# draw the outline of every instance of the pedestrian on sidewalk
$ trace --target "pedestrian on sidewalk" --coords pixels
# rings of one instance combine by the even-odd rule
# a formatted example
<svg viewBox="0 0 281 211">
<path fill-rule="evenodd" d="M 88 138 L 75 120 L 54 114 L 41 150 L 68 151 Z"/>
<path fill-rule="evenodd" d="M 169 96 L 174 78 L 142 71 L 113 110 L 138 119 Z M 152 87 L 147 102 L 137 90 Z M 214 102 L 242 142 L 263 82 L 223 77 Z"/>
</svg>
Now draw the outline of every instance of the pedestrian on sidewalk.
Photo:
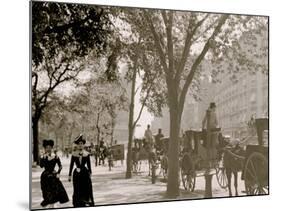
<svg viewBox="0 0 281 211">
<path fill-rule="evenodd" d="M 59 178 L 62 167 L 60 159 L 57 154 L 56 156 L 53 151 L 54 141 L 52 140 L 43 140 L 44 153 L 40 160 L 40 167 L 45 169 L 44 170 L 41 175 L 40 181 L 43 198 L 43 201 L 42 201 L 40 206 L 45 207 L 49 205 L 49 208 L 54 208 L 54 205 L 56 202 L 65 203 L 69 201 L 67 194 L 63 185 Z M 59 168 L 58 171 L 54 171 L 57 164 Z"/>
<path fill-rule="evenodd" d="M 81 134 L 76 138 L 74 142 L 77 146 L 77 150 L 76 151 L 72 153 L 69 172 L 69 181 L 71 181 L 72 177 L 72 171 L 75 163 L 76 167 L 73 173 L 73 206 L 75 207 L 79 207 L 94 206 L 93 191 L 92 187 L 91 174 L 92 173 L 91 168 L 90 154 L 85 150 L 84 151 L 84 146 L 87 140 L 83 139 L 83 135 Z"/>
</svg>

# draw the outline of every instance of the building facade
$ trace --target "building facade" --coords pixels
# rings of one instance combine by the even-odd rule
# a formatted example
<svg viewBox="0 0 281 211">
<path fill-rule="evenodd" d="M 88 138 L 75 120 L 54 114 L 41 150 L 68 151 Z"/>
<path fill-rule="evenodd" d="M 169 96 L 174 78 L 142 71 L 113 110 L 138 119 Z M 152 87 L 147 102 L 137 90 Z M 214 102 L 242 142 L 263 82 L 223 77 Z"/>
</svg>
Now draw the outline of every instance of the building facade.
<svg viewBox="0 0 281 211">
<path fill-rule="evenodd" d="M 236 138 L 241 138 L 247 134 L 248 126 L 247 124 L 251 117 L 257 118 L 268 117 L 268 76 L 259 71 L 255 74 L 251 74 L 246 72 L 239 74 L 238 82 L 233 83 L 226 74 L 222 76 L 222 82 L 217 85 L 215 93 L 215 101 L 217 105 L 217 113 L 219 122 L 222 128 L 224 133 Z"/>
</svg>

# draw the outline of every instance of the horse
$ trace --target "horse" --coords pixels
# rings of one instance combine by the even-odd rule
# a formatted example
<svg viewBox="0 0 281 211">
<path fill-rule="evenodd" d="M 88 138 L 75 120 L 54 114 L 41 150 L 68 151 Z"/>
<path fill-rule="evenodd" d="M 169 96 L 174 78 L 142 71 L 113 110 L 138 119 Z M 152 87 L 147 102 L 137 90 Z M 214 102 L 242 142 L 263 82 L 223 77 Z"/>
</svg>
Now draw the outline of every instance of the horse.
<svg viewBox="0 0 281 211">
<path fill-rule="evenodd" d="M 141 161 L 139 159 L 139 148 L 135 147 L 133 147 L 132 150 L 132 166 L 133 172 L 139 172 L 141 168 L 140 169 L 141 165 Z"/>
<path fill-rule="evenodd" d="M 227 177 L 229 194 L 230 198 L 232 196 L 231 183 L 232 173 L 234 176 L 234 182 L 235 192 L 235 196 L 238 196 L 238 172 L 242 170 L 243 166 L 243 158 L 245 154 L 245 151 L 238 145 L 240 144 L 236 144 L 235 147 L 231 147 L 229 146 L 225 147 L 223 155 L 223 164 L 224 162 L 225 172 Z"/>
</svg>

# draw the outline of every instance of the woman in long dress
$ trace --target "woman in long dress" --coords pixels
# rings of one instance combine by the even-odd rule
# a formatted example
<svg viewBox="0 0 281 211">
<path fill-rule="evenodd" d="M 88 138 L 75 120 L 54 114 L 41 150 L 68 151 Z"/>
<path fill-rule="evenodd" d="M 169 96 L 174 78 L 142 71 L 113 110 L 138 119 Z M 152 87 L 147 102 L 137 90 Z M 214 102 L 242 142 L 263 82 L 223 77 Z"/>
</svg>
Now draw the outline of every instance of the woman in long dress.
<svg viewBox="0 0 281 211">
<path fill-rule="evenodd" d="M 88 152 L 84 150 L 84 146 L 86 142 L 82 135 L 79 135 L 74 142 L 77 146 L 77 150 L 73 152 L 71 159 L 70 167 L 69 172 L 69 180 L 70 182 L 72 178 L 72 170 L 73 172 L 73 206 L 76 207 L 80 207 L 93 206 L 94 204 L 92 185 L 91 176 L 91 167 L 90 156 Z M 74 165 L 75 163 L 76 167 L 74 171 L 73 170 Z"/>
<path fill-rule="evenodd" d="M 49 205 L 50 208 L 53 208 L 56 202 L 65 203 L 69 201 L 67 194 L 63 185 L 59 178 L 62 167 L 59 157 L 53 153 L 54 140 L 43 140 L 43 145 L 45 153 L 43 155 L 40 160 L 40 167 L 45 169 L 42 173 L 40 180 L 42 193 L 43 197 L 43 201 L 42 201 L 40 206 L 45 207 Z M 57 164 L 58 166 L 58 171 L 55 171 L 55 168 Z"/>
</svg>

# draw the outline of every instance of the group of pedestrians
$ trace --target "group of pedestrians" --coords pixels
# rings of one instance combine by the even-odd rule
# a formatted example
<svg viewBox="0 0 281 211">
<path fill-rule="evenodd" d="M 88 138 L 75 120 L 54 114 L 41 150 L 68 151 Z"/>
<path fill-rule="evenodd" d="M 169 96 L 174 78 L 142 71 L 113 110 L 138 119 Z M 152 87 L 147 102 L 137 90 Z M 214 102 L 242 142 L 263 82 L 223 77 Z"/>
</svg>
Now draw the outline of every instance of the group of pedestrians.
<svg viewBox="0 0 281 211">
<path fill-rule="evenodd" d="M 93 190 L 92 186 L 91 175 L 91 166 L 90 155 L 84 148 L 86 141 L 81 134 L 75 139 L 74 144 L 77 146 L 71 157 L 68 181 L 73 183 L 73 188 L 72 203 L 74 207 L 79 207 L 94 206 Z M 62 165 L 59 157 L 55 154 L 53 150 L 54 144 L 54 140 L 43 140 L 43 144 L 44 152 L 40 160 L 40 167 L 45 169 L 44 170 L 41 175 L 40 180 L 41 187 L 43 199 L 41 203 L 41 207 L 46 207 L 53 208 L 55 203 L 65 203 L 69 201 L 69 198 L 61 181 L 60 180 L 60 173 L 62 169 Z M 58 170 L 54 171 L 56 166 L 58 166 Z M 75 169 L 73 169 L 75 165 Z"/>
</svg>

